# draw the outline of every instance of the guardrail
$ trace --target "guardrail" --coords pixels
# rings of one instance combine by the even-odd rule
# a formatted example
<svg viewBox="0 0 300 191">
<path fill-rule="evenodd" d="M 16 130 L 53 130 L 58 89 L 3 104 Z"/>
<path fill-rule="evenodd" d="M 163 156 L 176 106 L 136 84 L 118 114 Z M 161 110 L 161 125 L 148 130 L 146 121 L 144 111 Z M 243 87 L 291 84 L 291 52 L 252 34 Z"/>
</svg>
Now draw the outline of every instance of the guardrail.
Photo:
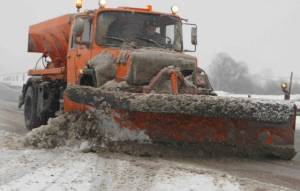
<svg viewBox="0 0 300 191">
<path fill-rule="evenodd" d="M 11 86 L 23 86 L 23 84 L 27 82 L 28 77 L 26 73 L 16 73 L 12 74 L 4 74 L 0 75 L 0 82 Z"/>
</svg>

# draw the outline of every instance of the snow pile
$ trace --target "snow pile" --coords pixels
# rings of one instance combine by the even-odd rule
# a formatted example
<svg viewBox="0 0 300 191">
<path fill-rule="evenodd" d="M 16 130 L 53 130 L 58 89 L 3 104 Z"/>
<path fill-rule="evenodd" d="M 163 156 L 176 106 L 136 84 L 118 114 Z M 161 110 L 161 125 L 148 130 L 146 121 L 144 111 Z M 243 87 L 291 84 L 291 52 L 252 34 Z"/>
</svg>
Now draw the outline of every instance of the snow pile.
<svg viewBox="0 0 300 191">
<path fill-rule="evenodd" d="M 115 123 L 116 119 L 114 118 L 120 118 L 119 114 L 116 113 L 111 110 L 111 106 L 110 105 L 106 103 L 102 103 L 101 105 L 101 109 L 94 110 L 94 113 L 99 129 L 101 129 L 101 134 L 104 136 L 105 142 L 112 142 L 135 141 L 139 143 L 151 143 L 151 139 L 149 137 L 144 131 L 140 130 L 135 130 L 127 128 L 122 128 L 119 123 Z M 113 112 L 114 116 L 112 114 Z"/>
<path fill-rule="evenodd" d="M 274 100 L 283 100 L 284 98 L 284 96 L 282 95 L 251 95 L 249 96 L 253 99 L 257 99 Z M 248 95 L 244 94 L 233 94 L 228 92 L 220 91 L 216 91 L 216 93 L 220 96 L 230 97 L 239 98 L 248 98 Z M 298 94 L 294 94 L 296 95 L 291 95 L 291 101 L 295 103 L 296 104 L 298 109 L 300 109 L 300 95 Z M 300 130 L 300 118 L 298 115 L 296 123 L 296 129 Z"/>
<path fill-rule="evenodd" d="M 107 118 L 111 115 L 106 115 L 102 112 L 88 111 L 84 113 L 78 112 L 66 113 L 48 121 L 48 125 L 45 125 L 33 130 L 32 132 L 28 133 L 24 141 L 25 146 L 33 146 L 39 148 L 43 148 L 50 149 L 63 146 L 69 146 L 80 145 L 80 150 L 87 152 L 91 150 L 99 148 L 117 141 L 130 141 L 142 143 L 147 143 L 151 142 L 149 138 L 142 132 L 126 129 L 121 128 L 112 123 L 112 119 Z"/>
<path fill-rule="evenodd" d="M 69 114 L 64 114 L 54 119 L 50 119 L 48 122 L 48 125 L 42 126 L 39 128 L 35 129 L 26 136 L 25 141 L 25 146 L 34 146 L 38 148 L 46 148 L 48 149 L 71 144 L 75 141 L 81 139 L 86 139 L 89 135 L 91 139 L 98 138 L 97 128 L 93 122 L 95 120 L 91 120 L 91 116 L 86 113 L 81 114 L 79 113 L 71 113 Z"/>
</svg>

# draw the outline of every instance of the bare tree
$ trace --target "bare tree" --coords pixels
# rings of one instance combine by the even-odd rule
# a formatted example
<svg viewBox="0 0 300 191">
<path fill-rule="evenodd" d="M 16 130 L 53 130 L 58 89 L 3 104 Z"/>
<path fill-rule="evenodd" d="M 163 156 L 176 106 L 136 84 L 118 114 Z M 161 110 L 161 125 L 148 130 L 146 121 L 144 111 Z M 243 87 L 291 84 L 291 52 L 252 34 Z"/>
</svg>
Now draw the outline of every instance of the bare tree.
<svg viewBox="0 0 300 191">
<path fill-rule="evenodd" d="M 260 90 L 255 84 L 252 80 L 248 67 L 245 63 L 236 61 L 227 54 L 225 53 L 219 53 L 215 58 L 212 63 L 209 67 L 209 72 L 212 83 L 215 89 L 225 91 L 236 93 L 251 93 L 256 92 Z"/>
<path fill-rule="evenodd" d="M 281 95 L 282 93 L 280 86 L 282 82 L 280 79 L 274 80 L 275 79 L 263 80 L 258 77 L 261 76 L 265 76 L 265 74 L 259 75 L 252 75 L 249 71 L 247 64 L 243 62 L 238 62 L 236 61 L 226 53 L 218 53 L 215 58 L 209 67 L 209 74 L 211 82 L 215 90 L 227 91 L 232 93 L 251 94 L 260 94 L 277 95 Z M 300 84 L 295 81 L 293 84 L 292 93 L 295 94 L 300 94 Z"/>
</svg>

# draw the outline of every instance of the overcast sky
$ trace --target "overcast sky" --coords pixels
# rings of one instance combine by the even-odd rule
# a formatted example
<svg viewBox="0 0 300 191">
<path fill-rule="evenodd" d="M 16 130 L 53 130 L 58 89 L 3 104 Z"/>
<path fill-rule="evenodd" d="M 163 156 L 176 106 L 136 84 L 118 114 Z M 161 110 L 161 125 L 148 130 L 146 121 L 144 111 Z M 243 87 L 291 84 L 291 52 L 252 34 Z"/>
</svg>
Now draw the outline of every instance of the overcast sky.
<svg viewBox="0 0 300 191">
<path fill-rule="evenodd" d="M 300 0 L 135 0 L 107 0 L 109 7 L 126 6 L 133 6 L 144 7 L 148 4 L 152 4 L 155 10 L 169 12 L 171 5 L 175 4 L 180 7 L 180 15 L 192 22 L 197 24 L 199 28 L 199 42 L 198 51 L 195 55 L 199 58 L 200 64 L 203 68 L 207 68 L 216 54 L 220 52 L 226 52 L 235 59 L 247 63 L 252 73 L 258 73 L 264 71 L 275 76 L 288 76 L 290 71 L 294 71 L 300 78 Z M 12 0 L 8 1 L 2 1 L 0 16 L 1 25 L 0 46 L 1 61 L 0 66 L 0 74 L 7 73 L 21 72 L 34 66 L 37 56 L 26 53 L 27 49 L 28 29 L 29 25 L 64 14 L 75 12 L 74 4 L 74 0 Z M 98 4 L 98 0 L 85 0 L 84 5 L 84 9 L 92 9 L 96 8 Z"/>
</svg>

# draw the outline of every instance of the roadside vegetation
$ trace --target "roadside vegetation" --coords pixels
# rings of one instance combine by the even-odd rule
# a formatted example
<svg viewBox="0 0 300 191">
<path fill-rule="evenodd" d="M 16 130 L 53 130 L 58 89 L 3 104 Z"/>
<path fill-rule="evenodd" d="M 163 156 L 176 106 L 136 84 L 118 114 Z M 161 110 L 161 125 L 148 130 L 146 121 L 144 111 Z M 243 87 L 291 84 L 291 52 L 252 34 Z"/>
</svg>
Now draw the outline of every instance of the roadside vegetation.
<svg viewBox="0 0 300 191">
<path fill-rule="evenodd" d="M 212 84 L 215 90 L 241 94 L 252 94 L 275 95 L 283 95 L 280 87 L 281 82 L 288 82 L 290 79 L 274 79 L 269 79 L 266 73 L 258 74 L 252 74 L 245 62 L 237 61 L 226 53 L 218 53 L 210 65 L 208 71 L 210 78 Z M 294 80 L 292 90 L 292 94 L 300 94 L 300 83 Z"/>
</svg>

